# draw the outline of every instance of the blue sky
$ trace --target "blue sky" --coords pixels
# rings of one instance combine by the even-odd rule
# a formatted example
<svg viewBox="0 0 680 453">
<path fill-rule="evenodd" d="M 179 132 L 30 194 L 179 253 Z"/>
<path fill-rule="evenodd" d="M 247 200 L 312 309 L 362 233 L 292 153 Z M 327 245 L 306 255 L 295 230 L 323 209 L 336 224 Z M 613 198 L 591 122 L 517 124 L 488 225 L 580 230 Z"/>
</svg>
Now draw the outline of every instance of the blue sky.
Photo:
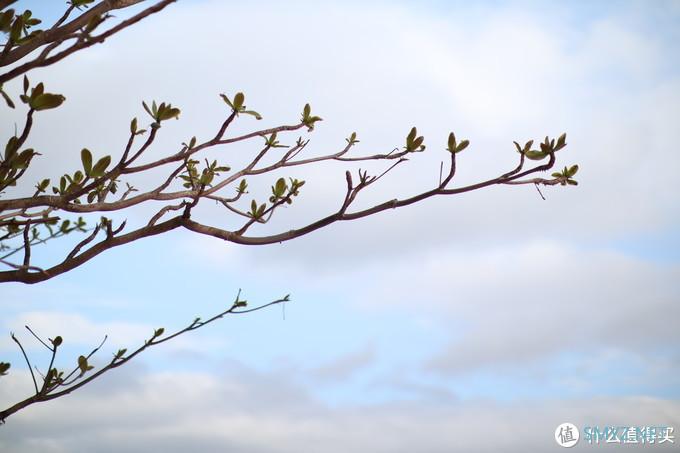
<svg viewBox="0 0 680 453">
<path fill-rule="evenodd" d="M 65 365 L 109 335 L 102 358 L 120 347 L 134 347 L 157 326 L 173 330 L 230 304 L 239 288 L 250 302 L 265 302 L 290 293 L 292 301 L 281 308 L 230 318 L 161 347 L 77 395 L 24 411 L 3 426 L 0 447 L 25 451 L 110 451 L 115 438 L 120 452 L 162 448 L 178 452 L 191 443 L 207 451 L 281 452 L 309 450 L 310 443 L 321 442 L 315 451 L 490 451 L 545 451 L 558 446 L 551 439 L 553 428 L 567 419 L 577 424 L 666 424 L 680 428 L 679 266 L 677 173 L 680 169 L 676 132 L 680 111 L 680 62 L 677 55 L 680 9 L 677 2 L 423 2 L 257 2 L 250 4 L 184 0 L 102 45 L 29 77 L 68 97 L 60 112 L 48 112 L 37 122 L 32 144 L 44 155 L 29 179 L 48 173 L 54 177 L 76 165 L 81 147 L 117 156 L 132 116 L 142 117 L 141 100 L 166 100 L 182 108 L 180 120 L 164 126 L 155 153 L 169 152 L 193 135 L 209 137 L 227 112 L 217 94 L 244 91 L 248 105 L 264 115 L 262 124 L 242 117 L 231 134 L 296 121 L 306 101 L 325 119 L 310 136 L 310 155 L 336 151 L 353 130 L 362 141 L 356 152 L 384 152 L 400 145 L 413 124 L 425 135 L 428 149 L 360 201 L 366 204 L 415 192 L 435 183 L 449 130 L 472 141 L 460 158 L 456 185 L 506 172 L 516 162 L 512 142 L 568 133 L 568 147 L 559 153 L 559 167 L 579 163 L 578 188 L 544 188 L 545 202 L 531 186 L 503 187 L 442 199 L 329 228 L 279 246 L 243 247 L 178 231 L 106 253 L 79 269 L 39 285 L 4 285 L 1 328 L 19 333 L 27 322 L 46 336 L 63 335 Z M 282 231 L 331 212 L 342 195 L 345 167 L 329 165 L 289 174 L 308 180 L 298 201 L 272 226 Z M 19 353 L 7 336 L 0 340 L 1 360 L 13 362 L 12 374 L 0 385 L 0 402 L 10 402 L 31 388 Z M 258 148 L 256 142 L 215 154 L 230 164 Z M 202 205 L 196 214 L 207 224 L 224 222 L 224 212 Z M 2 134 L 9 135 L 21 113 L 3 111 Z M 41 2 L 21 2 L 41 18 L 53 13 Z M 75 434 L 68 424 L 87 427 L 99 443 Z M 63 245 L 44 246 L 45 261 L 56 260 Z M 471 441 L 481 425 L 500 435 Z M 144 222 L 144 208 L 127 214 L 130 224 Z M 252 184 L 253 193 L 266 193 L 270 180 Z M 187 24 L 206 24 L 186 38 Z"/>
</svg>

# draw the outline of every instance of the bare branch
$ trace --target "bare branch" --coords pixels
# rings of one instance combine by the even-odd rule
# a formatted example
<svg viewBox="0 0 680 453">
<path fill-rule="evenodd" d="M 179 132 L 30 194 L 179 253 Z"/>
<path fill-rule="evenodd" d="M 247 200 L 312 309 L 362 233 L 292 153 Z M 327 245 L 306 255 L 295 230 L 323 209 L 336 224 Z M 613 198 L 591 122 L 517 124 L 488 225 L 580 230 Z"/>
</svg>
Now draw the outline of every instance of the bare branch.
<svg viewBox="0 0 680 453">
<path fill-rule="evenodd" d="M 52 348 L 45 343 L 28 325 L 23 326 L 31 333 L 34 338 L 35 338 L 44 346 L 49 350 L 52 351 L 53 348 Z"/>
<path fill-rule="evenodd" d="M 24 254 L 23 267 L 27 269 L 30 265 L 30 259 L 31 255 L 30 242 L 29 234 L 30 228 L 30 220 L 24 227 L 23 235 L 24 249 Z"/>
<path fill-rule="evenodd" d="M 31 363 L 22 345 L 13 333 L 11 333 L 11 337 L 13 340 L 19 347 L 24 357 L 31 375 L 33 382 L 36 394 L 40 393 L 39 392 L 37 382 L 34 375 Z M 5 420 L 0 414 L 0 421 Z"/>
</svg>

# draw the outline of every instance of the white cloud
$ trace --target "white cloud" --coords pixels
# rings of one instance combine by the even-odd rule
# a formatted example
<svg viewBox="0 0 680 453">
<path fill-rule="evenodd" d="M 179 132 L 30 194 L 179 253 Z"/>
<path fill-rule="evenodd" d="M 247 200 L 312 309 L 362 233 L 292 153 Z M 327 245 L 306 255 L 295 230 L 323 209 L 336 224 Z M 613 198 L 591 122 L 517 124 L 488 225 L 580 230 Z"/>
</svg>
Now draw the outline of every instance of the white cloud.
<svg viewBox="0 0 680 453">
<path fill-rule="evenodd" d="M 101 341 L 104 334 L 110 335 L 112 341 L 137 342 L 149 336 L 154 331 L 150 326 L 136 323 L 116 322 L 95 323 L 83 315 L 73 313 L 45 312 L 35 311 L 37 312 L 24 312 L 16 318 L 5 323 L 5 328 L 15 332 L 21 332 L 27 326 L 44 337 L 53 338 L 60 334 L 68 343 L 80 345 L 96 345 Z"/>
<path fill-rule="evenodd" d="M 312 370 L 312 374 L 318 379 L 325 381 L 345 381 L 351 378 L 360 370 L 375 363 L 377 356 L 373 348 L 368 347 L 334 359 Z"/>
<path fill-rule="evenodd" d="M 157 326 L 140 322 L 120 321 L 96 321 L 82 314 L 53 311 L 33 311 L 21 313 L 4 322 L 3 330 L 14 333 L 35 362 L 45 351 L 44 347 L 25 329 L 26 325 L 44 341 L 61 336 L 63 341 L 57 363 L 61 367 L 60 363 L 73 363 L 77 355 L 87 353 L 99 345 L 106 338 L 102 348 L 93 358 L 95 364 L 106 363 L 115 351 L 125 348 L 131 351 L 143 345 L 152 335 Z M 195 360 L 202 357 L 212 349 L 228 347 L 228 341 L 220 337 L 209 337 L 189 333 L 174 339 L 161 347 L 168 360 L 181 359 Z M 19 367 L 23 360 L 19 353 L 18 346 L 8 337 L 1 337 L 0 342 L 0 351 L 13 354 L 10 361 L 15 367 Z M 177 328 L 167 327 L 165 335 L 169 335 L 192 321 L 188 320 Z"/>
<path fill-rule="evenodd" d="M 451 347 L 434 362 L 440 370 L 462 372 L 493 364 L 515 364 L 519 366 L 566 352 L 587 351 L 595 344 L 599 348 L 613 347 L 644 352 L 649 347 L 670 349 L 678 340 L 674 319 L 679 315 L 676 301 L 679 296 L 676 283 L 680 269 L 633 259 L 615 252 L 572 249 L 564 244 L 548 242 L 534 242 L 515 247 L 468 251 L 441 249 L 436 252 L 413 254 L 401 260 L 394 260 L 389 267 L 379 266 L 358 271 L 372 275 L 370 286 L 353 298 L 356 302 L 371 309 L 416 309 L 421 313 L 428 313 L 441 325 L 449 325 Z"/>
<path fill-rule="evenodd" d="M 665 425 L 678 426 L 680 422 L 680 406 L 679 402 L 637 397 L 600 399 L 568 402 L 555 399 L 541 402 L 521 401 L 509 405 L 480 401 L 432 403 L 428 405 L 399 403 L 374 406 L 345 406 L 332 409 L 313 401 L 290 377 L 275 374 L 257 375 L 246 369 L 237 368 L 214 375 L 194 373 L 164 374 L 119 373 L 102 383 L 97 392 L 83 392 L 18 413 L 3 426 L 0 447 L 20 453 L 42 448 L 46 453 L 66 451 L 118 452 L 159 450 L 177 452 L 198 448 L 202 451 L 269 452 L 307 451 L 312 447 L 329 453 L 350 451 L 403 452 L 419 451 L 444 452 L 453 448 L 473 452 L 510 451 L 544 451 L 556 447 L 552 436 L 556 425 L 568 420 L 578 426 L 614 424 Z M 112 379 L 122 381 L 111 391 L 105 392 Z M 658 451 L 670 451 L 668 446 L 658 446 Z"/>
</svg>

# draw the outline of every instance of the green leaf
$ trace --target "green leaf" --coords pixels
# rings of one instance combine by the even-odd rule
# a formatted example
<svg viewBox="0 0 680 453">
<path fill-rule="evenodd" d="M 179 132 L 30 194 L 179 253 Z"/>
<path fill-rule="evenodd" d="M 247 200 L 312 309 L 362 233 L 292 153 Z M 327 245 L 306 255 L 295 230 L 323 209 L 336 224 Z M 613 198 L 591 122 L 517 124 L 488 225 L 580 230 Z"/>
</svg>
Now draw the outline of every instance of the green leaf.
<svg viewBox="0 0 680 453">
<path fill-rule="evenodd" d="M 245 111 L 241 111 L 241 113 L 246 114 L 253 116 L 258 120 L 261 120 L 262 118 L 262 117 L 258 112 L 250 110 L 243 110 Z"/>
<path fill-rule="evenodd" d="M 322 121 L 322 118 L 318 116 L 311 116 L 311 108 L 309 104 L 306 104 L 303 110 L 303 114 L 301 120 L 301 121 L 308 129 L 308 131 L 312 131 L 314 128 L 314 124 L 319 121 Z"/>
<path fill-rule="evenodd" d="M 14 157 L 11 162 L 10 167 L 15 170 L 24 169 L 28 167 L 33 157 L 37 153 L 32 149 L 26 149 Z"/>
<path fill-rule="evenodd" d="M 242 92 L 238 92 L 234 97 L 233 107 L 235 111 L 240 112 L 244 106 L 244 104 L 245 98 L 243 93 Z"/>
<path fill-rule="evenodd" d="M 120 359 L 127 351 L 127 349 L 125 348 L 118 350 L 115 355 L 115 359 Z"/>
<path fill-rule="evenodd" d="M 350 137 L 345 139 L 350 146 L 352 146 L 355 144 L 360 142 L 361 141 L 357 140 L 357 134 L 358 133 L 354 132 L 350 135 Z"/>
<path fill-rule="evenodd" d="M 17 150 L 19 145 L 19 141 L 17 136 L 12 136 L 8 141 L 5 148 L 5 160 L 10 160 Z"/>
<path fill-rule="evenodd" d="M 142 103 L 145 110 L 154 120 L 156 119 L 154 114 L 147 104 L 143 101 Z"/>
<path fill-rule="evenodd" d="M 69 232 L 70 220 L 67 219 L 63 221 L 60 227 L 60 232 L 64 233 L 65 234 Z"/>
<path fill-rule="evenodd" d="M 171 107 L 171 104 L 166 105 L 162 104 L 158 111 L 157 118 L 158 122 L 163 121 L 178 117 L 180 113 L 180 109 Z"/>
<path fill-rule="evenodd" d="M 0 362 L 0 376 L 4 376 L 8 374 L 7 371 L 10 369 L 11 365 L 10 363 L 2 362 Z"/>
<path fill-rule="evenodd" d="M 36 188 L 38 191 L 39 192 L 44 192 L 48 186 L 50 182 L 50 179 L 43 179 L 36 187 Z"/>
<path fill-rule="evenodd" d="M 235 110 L 234 105 L 225 94 L 220 94 L 220 95 L 224 101 L 232 110 Z"/>
<path fill-rule="evenodd" d="M 45 381 L 49 384 L 53 383 L 56 379 L 58 374 L 58 370 L 56 368 L 52 368 L 48 371 Z"/>
<path fill-rule="evenodd" d="M 209 186 L 212 181 L 214 177 L 214 174 L 210 172 L 207 172 L 204 170 L 199 180 L 199 183 L 204 186 Z"/>
<path fill-rule="evenodd" d="M 99 160 L 94 166 L 91 171 L 91 177 L 96 178 L 103 176 L 107 168 L 111 162 L 111 156 L 107 155 Z"/>
<path fill-rule="evenodd" d="M 2 89 L 2 84 L 0 84 L 0 93 L 8 106 L 9 107 L 13 109 L 14 107 L 15 109 L 15 105 L 14 103 L 7 93 Z"/>
<path fill-rule="evenodd" d="M 92 155 L 90 151 L 86 148 L 81 149 L 81 160 L 85 174 L 89 177 L 91 175 L 92 171 Z"/>
<path fill-rule="evenodd" d="M 456 140 L 455 135 L 452 131 L 449 135 L 447 145 L 447 150 L 452 153 L 456 153 L 457 144 Z"/>
<path fill-rule="evenodd" d="M 284 178 L 279 178 L 276 183 L 274 187 L 272 188 L 273 194 L 275 198 L 279 198 L 283 197 L 284 194 L 287 189 L 287 185 Z"/>
<path fill-rule="evenodd" d="M 527 151 L 524 153 L 527 158 L 531 160 L 541 160 L 543 159 L 548 155 L 544 152 L 540 151 L 530 150 L 531 151 Z"/>
<path fill-rule="evenodd" d="M 566 172 L 566 176 L 570 178 L 574 176 L 578 171 L 579 170 L 579 166 L 577 165 L 573 165 L 573 166 L 569 168 Z"/>
<path fill-rule="evenodd" d="M 57 336 L 52 340 L 51 341 L 54 347 L 58 347 L 59 346 L 63 343 L 63 339 L 61 336 Z"/>
<path fill-rule="evenodd" d="M 412 127 L 412 128 L 407 136 L 406 141 L 407 147 L 408 149 L 415 139 L 417 135 L 417 131 L 416 127 Z"/>
<path fill-rule="evenodd" d="M 409 133 L 406 138 L 406 142 L 405 151 L 410 152 L 422 151 L 426 148 L 422 144 L 424 140 L 423 136 L 418 137 L 416 127 L 413 127 Z"/>
<path fill-rule="evenodd" d="M 23 19 L 20 17 L 16 17 L 10 29 L 9 36 L 10 41 L 15 42 L 19 41 L 21 37 L 21 33 L 23 29 Z"/>
<path fill-rule="evenodd" d="M 138 127 L 137 119 L 135 116 L 131 122 L 130 126 L 130 130 L 131 134 L 136 135 Z"/>
<path fill-rule="evenodd" d="M 14 9 L 10 9 L 5 11 L 0 14 L 0 32 L 6 33 L 10 30 L 15 11 Z M 9 6 L 8 4 L 4 7 Z"/>
<path fill-rule="evenodd" d="M 522 153 L 523 151 L 520 145 L 515 141 L 513 141 L 513 142 L 516 147 L 518 153 Z"/>
<path fill-rule="evenodd" d="M 88 359 L 84 356 L 82 355 L 78 357 L 78 366 L 80 370 L 81 374 L 81 375 L 94 368 L 94 367 L 88 364 Z"/>
<path fill-rule="evenodd" d="M 463 140 L 457 147 L 455 152 L 457 153 L 460 152 L 466 148 L 469 144 L 470 143 L 469 140 Z"/>
<path fill-rule="evenodd" d="M 164 332 L 164 328 L 162 327 L 157 329 L 154 332 L 154 337 L 158 337 L 162 335 Z"/>
<path fill-rule="evenodd" d="M 39 111 L 51 109 L 58 107 L 65 101 L 65 97 L 61 95 L 49 93 L 44 93 L 34 97 L 32 95 L 30 105 L 34 110 Z"/>
</svg>

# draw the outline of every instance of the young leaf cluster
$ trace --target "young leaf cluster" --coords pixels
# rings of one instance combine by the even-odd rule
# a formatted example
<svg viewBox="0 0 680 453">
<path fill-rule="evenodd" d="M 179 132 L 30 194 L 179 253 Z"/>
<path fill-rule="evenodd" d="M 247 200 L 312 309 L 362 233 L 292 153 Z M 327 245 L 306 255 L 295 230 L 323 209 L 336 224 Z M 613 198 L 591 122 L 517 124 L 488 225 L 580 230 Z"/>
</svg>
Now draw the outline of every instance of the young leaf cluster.
<svg viewBox="0 0 680 453">
<path fill-rule="evenodd" d="M 361 141 L 357 139 L 357 134 L 358 133 L 354 132 L 350 135 L 350 137 L 345 139 L 349 146 L 353 146 Z"/>
<path fill-rule="evenodd" d="M 290 185 L 286 182 L 284 178 L 279 178 L 271 188 L 272 192 L 272 196 L 270 196 L 269 201 L 273 203 L 283 200 L 288 204 L 292 204 L 292 197 L 295 197 L 299 195 L 299 189 L 304 185 L 305 181 L 298 180 L 293 178 L 289 178 Z"/>
<path fill-rule="evenodd" d="M 574 165 L 569 168 L 565 166 L 562 172 L 558 172 L 552 173 L 551 177 L 552 176 L 560 180 L 560 184 L 563 186 L 568 185 L 566 184 L 575 186 L 579 183 L 572 178 L 578 171 L 579 167 L 578 165 Z"/>
<path fill-rule="evenodd" d="M 308 131 L 312 131 L 314 128 L 316 122 L 322 121 L 322 117 L 311 115 L 311 109 L 310 104 L 305 104 L 302 115 L 301 119 L 301 123 L 305 125 L 308 129 Z"/>
<path fill-rule="evenodd" d="M 455 135 L 452 131 L 449 135 L 447 145 L 447 149 L 450 153 L 455 154 L 460 152 L 466 148 L 470 144 L 469 140 L 463 140 L 459 143 L 457 143 Z"/>
<path fill-rule="evenodd" d="M 159 128 L 162 122 L 173 118 L 178 119 L 180 113 L 180 109 L 172 107 L 170 103 L 167 104 L 163 102 L 158 106 L 154 100 L 150 108 L 146 103 L 147 102 L 142 102 L 143 106 L 147 113 L 151 116 L 154 121 L 151 125 L 152 128 Z"/>
<path fill-rule="evenodd" d="M 201 188 L 210 187 L 215 177 L 219 176 L 221 172 L 226 172 L 230 170 L 230 167 L 226 166 L 219 166 L 216 160 L 213 160 L 210 164 L 206 159 L 205 166 L 200 173 L 197 167 L 199 161 L 190 159 L 186 161 L 184 173 L 177 177 L 184 181 L 183 187 L 196 190 Z"/>
<path fill-rule="evenodd" d="M 406 144 L 404 148 L 405 152 L 421 152 L 425 150 L 426 146 L 423 144 L 424 140 L 424 136 L 418 136 L 416 127 L 413 127 L 410 131 L 406 138 Z"/>
<path fill-rule="evenodd" d="M 540 150 L 532 150 L 533 140 L 528 141 L 522 148 L 517 142 L 513 142 L 518 152 L 530 160 L 539 161 L 553 154 L 566 146 L 566 133 L 562 133 L 556 141 L 546 136 L 543 142 L 539 144 Z"/>
<path fill-rule="evenodd" d="M 28 31 L 33 27 L 41 23 L 41 20 L 33 17 L 29 9 L 18 15 L 14 9 L 8 9 L 0 14 L 0 32 L 8 34 L 8 39 L 4 47 L 11 49 L 12 47 L 22 45 L 30 41 L 44 31 L 39 29 Z"/>
<path fill-rule="evenodd" d="M 287 148 L 290 146 L 280 144 L 280 143 L 277 139 L 277 134 L 278 133 L 274 132 L 268 137 L 264 136 L 265 140 L 265 145 L 269 148 Z"/>
<path fill-rule="evenodd" d="M 241 113 L 253 116 L 258 120 L 262 120 L 262 116 L 257 112 L 253 110 L 247 110 L 247 109 L 244 103 L 246 98 L 242 92 L 238 92 L 231 101 L 228 96 L 224 94 L 219 94 L 224 101 L 232 110 L 234 114 L 238 116 Z"/>
<path fill-rule="evenodd" d="M 44 86 L 42 82 L 38 83 L 35 87 L 31 88 L 30 95 L 28 94 L 29 84 L 28 78 L 24 75 L 23 88 L 23 93 L 19 98 L 26 104 L 28 104 L 31 109 L 37 111 L 52 109 L 60 106 L 64 102 L 65 98 L 64 96 L 60 94 L 48 93 L 44 92 Z"/>
<path fill-rule="evenodd" d="M 23 174 L 30 164 L 34 156 L 38 154 L 34 149 L 30 148 L 19 151 L 21 143 L 18 137 L 12 136 L 8 141 L 5 148 L 4 155 L 0 156 L 0 192 L 8 187 L 15 186 L 17 181 Z"/>
</svg>

